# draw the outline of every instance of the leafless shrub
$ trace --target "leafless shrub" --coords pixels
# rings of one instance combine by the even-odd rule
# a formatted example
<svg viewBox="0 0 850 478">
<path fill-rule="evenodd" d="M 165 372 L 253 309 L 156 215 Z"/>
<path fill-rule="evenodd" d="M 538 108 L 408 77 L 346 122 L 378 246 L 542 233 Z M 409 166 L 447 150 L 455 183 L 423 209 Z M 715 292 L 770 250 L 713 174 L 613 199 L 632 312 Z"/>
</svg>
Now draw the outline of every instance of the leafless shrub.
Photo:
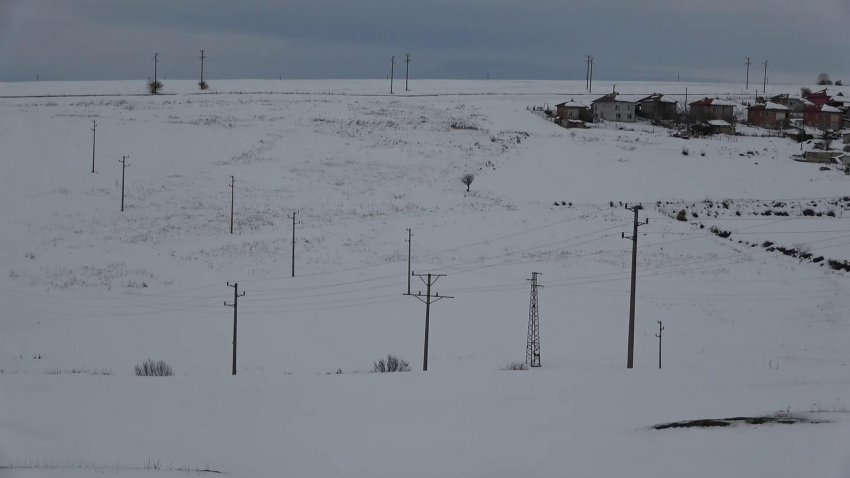
<svg viewBox="0 0 850 478">
<path fill-rule="evenodd" d="M 95 375 L 107 376 L 112 375 L 112 370 L 107 368 L 99 368 L 97 367 L 93 370 L 82 368 L 61 369 L 57 367 L 46 370 L 45 373 L 49 375 L 58 375 L 62 374 L 73 375 L 90 375 L 97 376 Z"/>
<path fill-rule="evenodd" d="M 794 249 L 796 249 L 798 253 L 798 255 L 805 255 L 810 253 L 812 248 L 810 244 L 800 242 L 798 243 L 793 244 Z"/>
<path fill-rule="evenodd" d="M 173 376 L 174 374 L 172 369 L 168 364 L 161 360 L 156 362 L 152 359 L 148 359 L 140 365 L 135 366 L 135 376 Z"/>
<path fill-rule="evenodd" d="M 500 370 L 509 371 L 523 371 L 528 370 L 528 364 L 521 362 L 511 362 L 505 366 L 500 368 Z"/>
<path fill-rule="evenodd" d="M 198 83 L 200 91 L 201 90 L 207 90 L 209 87 L 208 83 L 205 81 L 202 80 Z"/>
<path fill-rule="evenodd" d="M 147 82 L 147 91 L 151 94 L 158 94 L 160 90 L 161 90 L 163 86 L 162 82 L 158 81 L 159 80 L 148 79 Z"/>
<path fill-rule="evenodd" d="M 477 125 L 473 123 L 468 123 L 463 120 L 455 120 L 450 125 L 451 129 L 462 130 L 479 131 L 481 128 Z"/>
<path fill-rule="evenodd" d="M 409 372 L 410 370 L 409 363 L 391 354 L 385 359 L 381 359 L 379 362 L 374 362 L 373 373 Z"/>
</svg>

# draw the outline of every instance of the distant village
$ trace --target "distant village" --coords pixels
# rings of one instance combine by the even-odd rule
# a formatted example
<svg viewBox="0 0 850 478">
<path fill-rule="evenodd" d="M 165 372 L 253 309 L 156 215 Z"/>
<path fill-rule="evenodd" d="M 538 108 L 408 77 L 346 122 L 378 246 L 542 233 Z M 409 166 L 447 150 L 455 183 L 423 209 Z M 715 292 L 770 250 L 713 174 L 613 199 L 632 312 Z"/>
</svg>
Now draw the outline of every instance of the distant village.
<svg viewBox="0 0 850 478">
<path fill-rule="evenodd" d="M 565 128 L 584 128 L 611 124 L 624 129 L 627 123 L 641 122 L 669 129 L 671 135 L 685 139 L 717 135 L 740 136 L 784 136 L 801 143 L 811 141 L 812 148 L 826 153 L 812 152 L 803 156 L 839 162 L 846 156 L 850 157 L 850 130 L 844 130 L 845 122 L 850 120 L 850 96 L 824 89 L 813 92 L 803 88 L 799 94 L 780 94 L 768 97 L 757 96 L 754 101 L 737 102 L 730 98 L 706 97 L 683 103 L 669 95 L 657 93 L 638 99 L 631 95 L 623 96 L 615 91 L 597 98 L 587 104 L 573 99 L 554 105 L 554 109 L 547 106 L 534 108 L 538 113 Z M 833 152 L 833 140 L 840 140 L 841 148 Z"/>
<path fill-rule="evenodd" d="M 637 100 L 629 99 L 615 92 L 604 95 L 587 104 L 572 99 L 556 105 L 554 110 L 549 109 L 543 110 L 558 124 L 566 128 L 585 127 L 589 123 L 604 121 L 629 123 L 644 120 L 660 126 L 688 126 L 702 134 L 736 134 L 736 125 L 742 122 L 751 126 L 772 130 L 799 129 L 802 124 L 820 130 L 837 132 L 843 129 L 846 120 L 850 120 L 850 98 L 839 92 L 833 95 L 826 89 L 815 92 L 805 92 L 801 95 L 781 94 L 770 97 L 757 97 L 754 104 L 738 103 L 728 100 L 707 97 L 688 103 L 686 108 L 680 107 L 680 102 L 671 96 L 656 93 Z M 741 117 L 738 110 L 743 107 L 747 108 L 745 119 Z"/>
</svg>

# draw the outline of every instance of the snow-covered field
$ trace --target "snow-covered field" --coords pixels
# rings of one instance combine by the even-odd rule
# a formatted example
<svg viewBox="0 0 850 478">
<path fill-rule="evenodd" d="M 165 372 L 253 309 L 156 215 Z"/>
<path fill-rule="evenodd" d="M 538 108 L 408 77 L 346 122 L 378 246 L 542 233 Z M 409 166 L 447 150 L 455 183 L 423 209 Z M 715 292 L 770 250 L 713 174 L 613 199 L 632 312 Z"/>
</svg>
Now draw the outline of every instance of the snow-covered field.
<svg viewBox="0 0 850 478">
<path fill-rule="evenodd" d="M 561 129 L 527 109 L 585 96 L 583 82 L 416 81 L 407 95 L 388 96 L 384 81 L 212 81 L 210 94 L 197 94 L 195 82 L 166 80 L 163 97 L 141 96 L 142 82 L 34 83 L 0 84 L 0 204 L 0 476 L 174 476 L 210 469 L 236 476 L 692 476 L 848 476 L 850 360 L 848 300 L 850 247 L 850 180 L 840 170 L 792 161 L 800 146 L 787 139 L 748 137 L 682 140 L 643 123 L 578 130 Z M 421 373 L 425 306 L 407 293 L 407 227 L 413 230 L 413 271 L 445 274 L 433 290 L 452 297 L 431 306 L 429 372 Z M 530 276 L 542 272 L 540 298 L 542 368 L 518 373 L 498 369 L 525 358 Z M 652 430 L 651 426 L 672 421 L 762 415 L 779 411 L 826 423 L 741 425 L 728 428 Z M 615 88 L 626 94 L 715 95 L 747 101 L 741 84 L 622 83 Z M 642 203 L 638 256 L 635 370 L 625 371 L 631 258 L 632 214 L 624 205 Z M 132 368 L 147 358 L 166 360 L 177 373 L 171 378 L 135 378 Z M 362 374 L 389 352 L 410 361 L 411 374 Z M 239 286 L 238 375 L 231 377 L 233 290 L 226 282 Z M 292 211 L 296 214 L 296 278 L 291 278 Z M 235 234 L 230 234 L 230 175 L 235 177 Z M 122 156 L 127 156 L 125 211 L 120 213 Z M 97 122 L 96 172 L 91 174 L 92 120 Z M 663 370 L 658 371 L 658 320 L 663 321 Z M 795 93 L 799 86 L 772 85 L 768 93 Z M 459 180 L 466 171 L 476 175 L 469 193 Z M 610 92 L 612 83 L 597 83 L 595 91 Z M 412 293 L 426 289 L 413 277 Z"/>
</svg>

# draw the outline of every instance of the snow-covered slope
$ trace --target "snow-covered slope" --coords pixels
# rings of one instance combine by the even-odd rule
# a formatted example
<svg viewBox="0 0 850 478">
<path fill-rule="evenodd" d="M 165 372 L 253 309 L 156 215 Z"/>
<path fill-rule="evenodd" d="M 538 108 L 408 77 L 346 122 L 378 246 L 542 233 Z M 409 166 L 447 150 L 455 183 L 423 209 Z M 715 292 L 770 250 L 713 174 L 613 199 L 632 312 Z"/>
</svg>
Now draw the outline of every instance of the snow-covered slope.
<svg viewBox="0 0 850 478">
<path fill-rule="evenodd" d="M 173 96 L 13 98 L 0 99 L 2 246 L 0 250 L 0 385 L 0 465 L 21 476 L 89 476 L 104 467 L 128 476 L 167 472 L 144 468 L 149 458 L 176 468 L 225 470 L 236 476 L 514 476 L 518 474 L 610 476 L 628 471 L 643 476 L 844 476 L 848 429 L 841 413 L 816 414 L 830 424 L 767 425 L 718 430 L 648 430 L 655 423 L 787 411 L 842 410 L 847 397 L 847 276 L 842 261 L 850 260 L 850 192 L 843 172 L 791 160 L 800 145 L 783 138 L 752 137 L 682 140 L 644 123 L 563 130 L 527 109 L 583 94 L 584 85 L 570 82 L 420 82 L 408 97 L 384 95 L 384 81 L 245 81 L 211 82 L 214 94 L 194 95 L 194 82 L 166 82 Z M 413 230 L 413 271 L 445 274 L 433 291 L 452 296 L 431 308 L 429 372 L 421 371 L 425 306 L 407 293 L 407 227 Z M 137 94 L 137 82 L 0 84 L 0 96 Z M 525 357 L 530 272 L 540 272 L 542 369 L 513 373 L 497 369 Z M 637 370 L 625 372 L 631 255 L 632 214 L 624 205 L 643 202 L 639 239 L 635 361 Z M 628 94 L 698 92 L 741 101 L 741 85 L 627 84 L 616 87 Z M 365 371 L 389 352 L 410 361 L 413 372 L 399 376 L 332 373 Z M 132 378 L 133 366 L 150 357 L 174 366 L 176 378 Z M 233 294 L 227 283 L 239 283 L 238 377 L 230 378 Z M 658 371 L 658 320 L 664 321 L 664 370 Z M 296 213 L 296 278 L 291 277 L 292 211 Z M 125 211 L 120 213 L 122 156 L 127 156 Z M 230 233 L 230 175 L 235 177 L 234 235 Z M 91 174 L 92 120 L 97 122 L 96 172 Z M 476 175 L 469 193 L 459 180 L 466 171 Z M 414 276 L 411 292 L 426 291 Z M 798 90 L 776 85 L 777 93 Z"/>
</svg>

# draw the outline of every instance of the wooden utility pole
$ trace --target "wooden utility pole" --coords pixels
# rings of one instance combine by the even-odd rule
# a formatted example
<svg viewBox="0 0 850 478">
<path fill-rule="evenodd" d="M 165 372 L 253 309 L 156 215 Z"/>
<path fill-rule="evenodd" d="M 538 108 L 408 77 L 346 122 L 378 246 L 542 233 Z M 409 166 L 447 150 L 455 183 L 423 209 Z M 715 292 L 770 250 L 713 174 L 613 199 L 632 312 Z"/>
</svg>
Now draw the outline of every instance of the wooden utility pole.
<svg viewBox="0 0 850 478">
<path fill-rule="evenodd" d="M 199 87 L 203 90 L 205 89 L 206 85 L 204 81 L 204 67 L 205 53 L 204 55 L 205 50 L 200 50 L 201 56 L 200 55 L 201 65 L 201 70 Z"/>
<path fill-rule="evenodd" d="M 125 171 L 127 166 L 126 161 L 130 156 L 123 156 L 122 160 L 118 160 L 122 165 L 122 173 L 121 206 L 121 212 L 125 211 L 124 210 L 124 202 L 125 180 Z"/>
<path fill-rule="evenodd" d="M 412 246 L 412 229 L 408 228 L 408 237 L 407 241 L 409 246 L 408 257 L 408 281 L 407 294 L 410 295 L 411 293 L 411 281 L 412 273 L 411 268 Z"/>
<path fill-rule="evenodd" d="M 585 55 L 586 71 L 586 90 L 589 90 L 590 86 L 589 87 L 590 75 L 590 60 L 591 56 L 589 55 Z"/>
<path fill-rule="evenodd" d="M 592 92 L 593 68 L 594 62 L 595 62 L 595 58 L 594 56 L 590 56 L 590 65 L 589 86 L 589 92 Z"/>
<path fill-rule="evenodd" d="M 426 294 L 423 298 L 421 291 L 416 294 L 406 294 L 414 297 L 426 304 L 425 330 L 424 347 L 423 370 L 427 372 L 429 345 L 430 313 L 430 305 L 440 300 L 448 298 L 455 298 L 450 296 L 441 296 L 437 292 L 435 296 L 431 296 L 431 288 L 438 279 L 446 274 L 419 274 L 411 273 L 420 278 L 426 286 Z"/>
<path fill-rule="evenodd" d="M 234 299 L 233 304 L 229 304 L 225 301 L 224 305 L 233 308 L 233 322 L 232 365 L 232 375 L 236 376 L 237 370 L 237 324 L 238 302 L 238 298 L 246 295 L 245 291 L 240 295 L 238 292 L 238 282 L 231 285 L 228 281 L 226 286 L 234 288 Z"/>
<path fill-rule="evenodd" d="M 655 335 L 659 340 L 659 350 L 658 354 L 659 360 L 659 369 L 663 368 L 662 367 L 662 345 L 661 341 L 662 337 L 662 332 L 664 329 L 663 324 L 662 326 L 662 321 L 658 320 L 659 328 L 659 333 Z"/>
<path fill-rule="evenodd" d="M 393 90 L 394 70 L 395 56 L 391 56 L 391 72 L 390 79 L 391 84 L 390 93 L 393 94 Z"/>
<path fill-rule="evenodd" d="M 633 236 L 626 236 L 622 232 L 621 237 L 632 240 L 633 245 L 632 256 L 631 287 L 629 323 L 628 346 L 627 369 L 633 369 L 634 344 L 635 320 L 635 305 L 636 283 L 637 251 L 638 226 L 649 224 L 648 220 L 643 223 L 639 223 L 639 211 L 643 208 L 640 204 L 630 208 L 626 203 L 626 208 L 634 213 Z"/>
<path fill-rule="evenodd" d="M 292 224 L 292 257 L 291 261 L 292 269 L 292 277 L 295 277 L 295 237 L 296 217 L 297 211 L 293 211 L 292 218 L 293 223 Z"/>
<path fill-rule="evenodd" d="M 95 171 L 95 158 L 96 136 L 96 121 L 93 121 L 93 125 L 92 129 L 93 135 L 93 141 L 92 162 L 92 173 L 96 172 Z"/>
<path fill-rule="evenodd" d="M 746 88 L 748 91 L 749 79 L 749 72 L 751 63 L 751 59 L 750 57 L 746 57 L 747 62 L 746 63 L 747 68 L 746 81 Z"/>
<path fill-rule="evenodd" d="M 409 73 L 410 54 L 406 52 L 406 61 L 405 59 L 406 67 L 405 90 L 405 91 L 409 91 L 408 87 Z"/>
<path fill-rule="evenodd" d="M 767 95 L 766 94 L 766 85 L 768 80 L 767 71 L 769 62 L 765 60 L 764 65 L 764 77 L 763 94 Z"/>
<path fill-rule="evenodd" d="M 157 80 L 157 71 L 158 57 L 158 53 L 155 53 L 154 59 L 155 61 L 155 69 L 154 82 L 158 81 Z"/>
<path fill-rule="evenodd" d="M 233 234 L 234 226 L 234 209 L 235 187 L 235 177 L 231 174 L 231 182 L 230 186 L 231 190 L 231 200 L 230 223 L 230 233 Z"/>
</svg>

